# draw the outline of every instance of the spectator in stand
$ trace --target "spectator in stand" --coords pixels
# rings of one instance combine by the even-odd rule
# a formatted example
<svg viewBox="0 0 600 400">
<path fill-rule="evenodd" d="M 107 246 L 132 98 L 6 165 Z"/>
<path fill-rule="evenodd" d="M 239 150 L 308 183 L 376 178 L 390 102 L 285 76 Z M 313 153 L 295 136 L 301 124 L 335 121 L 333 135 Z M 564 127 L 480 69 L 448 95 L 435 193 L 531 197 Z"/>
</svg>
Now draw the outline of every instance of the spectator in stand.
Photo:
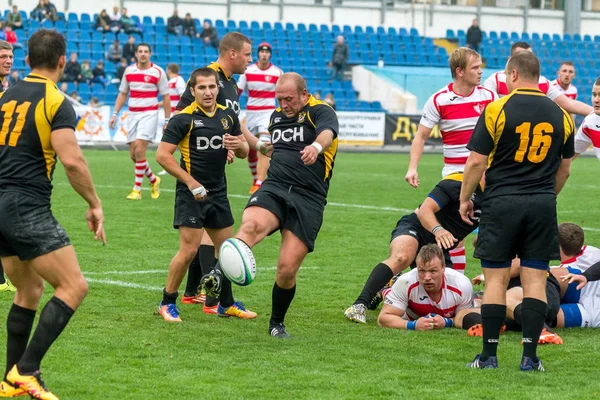
<svg viewBox="0 0 600 400">
<path fill-rule="evenodd" d="M 88 102 L 88 106 L 94 108 L 98 108 L 102 106 L 102 104 L 99 100 L 98 97 L 92 97 L 89 103 Z"/>
<path fill-rule="evenodd" d="M 173 15 L 167 19 L 167 32 L 170 33 L 178 35 L 178 36 L 182 34 L 183 30 L 183 21 L 178 15 L 178 10 L 174 8 Z"/>
<path fill-rule="evenodd" d="M 77 53 L 71 53 L 69 61 L 66 63 L 62 79 L 63 82 L 76 82 L 74 81 L 80 82 L 82 79 L 82 68 L 80 64 L 77 60 Z"/>
<path fill-rule="evenodd" d="M 130 35 L 128 39 L 128 41 L 123 47 L 122 57 L 126 59 L 128 63 L 135 63 L 136 61 L 135 53 L 136 51 L 135 37 L 131 35 Z"/>
<path fill-rule="evenodd" d="M 199 37 L 197 30 L 195 21 L 191 18 L 191 14 L 190 13 L 186 13 L 185 18 L 183 21 L 182 25 L 183 29 L 183 34 L 192 38 L 195 37 Z"/>
<path fill-rule="evenodd" d="M 102 33 L 109 32 L 111 29 L 111 19 L 108 14 L 107 15 L 106 9 L 103 9 L 100 14 L 96 17 L 95 25 L 95 29 L 100 32 L 104 32 Z"/>
<path fill-rule="evenodd" d="M 104 68 L 104 64 L 102 60 L 99 60 L 96 65 L 92 72 L 93 78 L 92 82 L 95 83 L 99 83 L 105 86 L 108 82 Z"/>
<path fill-rule="evenodd" d="M 123 49 L 121 45 L 120 44 L 118 39 L 115 39 L 113 43 L 109 48 L 107 52 L 107 60 L 117 63 L 121 61 Z"/>
<path fill-rule="evenodd" d="M 84 60 L 81 66 L 81 78 L 80 82 L 90 83 L 91 82 L 93 78 L 93 74 L 90 63 L 88 60 Z"/>
<path fill-rule="evenodd" d="M 482 40 L 482 33 L 478 25 L 478 20 L 473 18 L 472 24 L 469 28 L 467 32 L 466 37 L 467 46 L 477 52 L 479 51 L 479 47 Z"/>
<path fill-rule="evenodd" d="M 45 1 L 46 0 L 39 0 L 38 5 L 32 10 L 31 14 L 31 18 L 35 20 L 41 21 L 45 19 L 46 12 Z"/>
<path fill-rule="evenodd" d="M 327 93 L 323 101 L 327 103 L 329 105 L 335 110 L 336 110 L 336 103 L 332 93 Z"/>
<path fill-rule="evenodd" d="M 17 36 L 16 34 L 10 26 L 5 27 L 5 35 L 6 39 L 5 40 L 10 43 L 13 47 L 14 49 L 23 47 L 23 44 L 18 42 Z"/>
<path fill-rule="evenodd" d="M 200 37 L 203 41 L 206 46 L 210 45 L 216 48 L 220 47 L 219 46 L 219 40 L 217 32 L 215 28 L 211 26 L 210 22 L 205 21 L 203 25 L 203 29 L 201 33 L 200 32 Z"/>
<path fill-rule="evenodd" d="M 128 65 L 128 61 L 126 58 L 122 58 L 116 72 L 115 76 L 113 80 L 113 83 L 119 83 L 123 77 L 125 70 L 126 69 Z"/>
<path fill-rule="evenodd" d="M 344 80 L 344 73 L 346 68 L 346 64 L 349 56 L 349 49 L 347 45 L 343 36 L 339 35 L 336 39 L 336 44 L 335 44 L 330 65 L 334 69 L 333 78 L 334 80 L 339 76 L 340 80 Z"/>
<path fill-rule="evenodd" d="M 116 32 L 120 31 L 122 27 L 121 24 L 120 19 L 121 21 L 121 15 L 119 11 L 119 7 L 118 6 L 114 6 L 113 8 L 113 12 L 109 15 L 110 21 L 110 27 L 111 31 Z"/>
<path fill-rule="evenodd" d="M 11 73 L 11 74 L 8 79 L 9 87 L 11 87 L 17 84 L 21 79 L 20 74 L 18 70 L 13 70 Z"/>
<path fill-rule="evenodd" d="M 120 22 L 122 30 L 127 34 L 136 33 L 143 37 L 143 32 L 142 28 L 137 25 L 136 23 L 128 14 L 127 8 L 123 7 L 121 10 L 121 15 Z"/>
<path fill-rule="evenodd" d="M 23 24 L 22 17 L 19 11 L 18 12 L 18 8 L 17 4 L 12 6 L 12 11 L 8 13 L 6 22 L 8 26 L 15 30 L 17 29 L 21 29 L 23 28 Z"/>
<path fill-rule="evenodd" d="M 75 100 L 81 103 L 82 102 L 82 98 L 79 95 L 77 91 L 73 91 L 70 93 L 70 97 L 71 97 Z"/>
<path fill-rule="evenodd" d="M 316 91 L 313 93 L 313 97 L 317 100 L 322 100 L 322 95 L 320 91 Z"/>
</svg>

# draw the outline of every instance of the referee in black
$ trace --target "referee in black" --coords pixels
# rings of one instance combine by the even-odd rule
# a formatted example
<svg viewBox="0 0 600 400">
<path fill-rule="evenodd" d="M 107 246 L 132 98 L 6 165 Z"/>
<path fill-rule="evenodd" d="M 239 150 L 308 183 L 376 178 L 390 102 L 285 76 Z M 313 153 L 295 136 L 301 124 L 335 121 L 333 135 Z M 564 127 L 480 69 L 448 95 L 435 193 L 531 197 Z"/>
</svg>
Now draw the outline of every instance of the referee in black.
<svg viewBox="0 0 600 400">
<path fill-rule="evenodd" d="M 472 211 L 471 197 L 485 171 L 486 179 L 479 235 L 474 255 L 481 260 L 486 286 L 481 310 L 483 329 L 483 351 L 468 365 L 473 368 L 497 368 L 497 349 L 500 331 L 506 315 L 506 290 L 509 279 L 511 260 L 518 256 L 521 261 L 521 278 L 524 295 L 522 306 L 523 354 L 520 367 L 521 371 L 545 371 L 536 353 L 538 339 L 543 327 L 547 312 L 545 288 L 549 262 L 560 258 L 557 232 L 556 197 L 564 186 L 569 175 L 571 160 L 574 155 L 574 125 L 568 113 L 546 97 L 538 88 L 540 62 L 532 52 L 518 52 L 509 59 L 506 67 L 507 85 L 511 94 L 488 105 L 479 120 L 467 147 L 471 152 L 465 168 L 460 200 L 461 217 L 467 222 Z"/>
</svg>

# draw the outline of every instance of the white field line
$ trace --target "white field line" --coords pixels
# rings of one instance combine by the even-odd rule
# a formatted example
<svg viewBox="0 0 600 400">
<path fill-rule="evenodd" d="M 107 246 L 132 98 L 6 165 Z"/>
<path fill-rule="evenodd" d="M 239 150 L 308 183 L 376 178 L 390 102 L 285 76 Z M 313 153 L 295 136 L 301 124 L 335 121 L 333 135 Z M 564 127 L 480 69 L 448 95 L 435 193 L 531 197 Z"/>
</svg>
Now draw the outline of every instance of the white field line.
<svg viewBox="0 0 600 400">
<path fill-rule="evenodd" d="M 126 282 L 109 279 L 104 279 L 86 278 L 87 282 L 96 283 L 122 287 L 129 288 L 158 292 L 162 291 L 164 289 L 161 287 L 157 287 L 138 284 L 130 282 Z"/>
<path fill-rule="evenodd" d="M 414 211 L 414 209 L 409 209 L 390 207 L 383 207 L 366 205 L 354 204 L 332 202 L 328 202 L 327 205 L 330 206 L 345 208 L 350 208 L 365 209 L 382 211 L 397 212 L 409 213 Z M 125 190 L 129 190 L 132 188 L 129 186 L 101 185 L 94 185 L 98 188 L 103 188 Z M 229 197 L 234 198 L 239 198 L 248 199 L 251 195 L 228 194 Z M 600 232 L 600 228 L 581 227 L 585 230 L 593 232 Z M 175 192 L 175 189 L 161 189 L 161 191 L 166 192 Z M 58 185 L 66 186 L 70 184 L 62 182 Z M 143 186 L 142 190 L 150 190 L 150 188 L 144 188 Z M 567 213 L 572 213 L 570 212 L 564 212 Z"/>
<path fill-rule="evenodd" d="M 135 275 L 166 274 L 168 271 L 168 269 L 158 269 L 154 270 L 128 271 L 121 271 L 117 270 L 109 271 L 83 271 L 83 275 L 88 276 L 116 275 L 120 276 Z M 320 269 L 320 266 L 302 266 L 299 270 L 315 270 Z M 260 266 L 256 268 L 260 271 L 261 270 L 276 270 L 277 266 L 267 267 L 260 267 Z"/>
</svg>

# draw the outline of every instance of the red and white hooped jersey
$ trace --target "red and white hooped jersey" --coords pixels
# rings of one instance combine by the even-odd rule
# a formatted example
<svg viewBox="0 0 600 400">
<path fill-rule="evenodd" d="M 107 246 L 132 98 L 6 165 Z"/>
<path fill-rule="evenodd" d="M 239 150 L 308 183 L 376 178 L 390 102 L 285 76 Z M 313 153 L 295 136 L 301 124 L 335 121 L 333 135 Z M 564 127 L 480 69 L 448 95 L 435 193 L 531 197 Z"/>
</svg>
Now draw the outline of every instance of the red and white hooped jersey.
<svg viewBox="0 0 600 400">
<path fill-rule="evenodd" d="M 248 90 L 248 101 L 246 107 L 247 111 L 263 111 L 276 109 L 275 88 L 277 82 L 283 73 L 281 69 L 271 64 L 265 69 L 261 69 L 256 63 L 247 67 L 245 73 L 241 75 L 237 83 L 240 95 L 244 90 Z"/>
<path fill-rule="evenodd" d="M 553 86 L 561 93 L 573 100 L 576 100 L 578 94 L 578 90 L 573 84 L 569 84 L 568 88 L 565 91 L 560 84 L 558 77 L 556 80 L 552 81 L 552 86 Z"/>
<path fill-rule="evenodd" d="M 586 271 L 590 267 L 596 263 L 600 262 L 600 249 L 592 246 L 584 246 L 579 254 L 561 263 L 560 267 L 577 269 L 582 273 Z"/>
<path fill-rule="evenodd" d="M 385 303 L 394 307 L 405 311 L 404 318 L 410 320 L 416 320 L 431 313 L 437 314 L 447 318 L 453 318 L 459 310 L 470 308 L 474 308 L 473 299 L 473 290 L 470 280 L 464 275 L 449 268 L 445 268 L 441 291 L 441 299 L 437 302 L 433 301 L 423 286 L 418 282 L 418 270 L 414 269 L 400 276 L 396 281 L 389 292 L 385 296 Z"/>
<path fill-rule="evenodd" d="M 600 116 L 594 113 L 592 113 L 586 116 L 575 136 L 575 153 L 583 153 L 591 146 L 593 146 L 596 156 L 600 161 Z"/>
<path fill-rule="evenodd" d="M 154 64 L 150 63 L 149 67 L 145 69 L 140 69 L 136 63 L 127 67 L 121 80 L 120 93 L 129 93 L 128 107 L 130 112 L 145 112 L 158 110 L 158 94 L 165 96 L 169 95 L 169 90 L 167 76 L 162 68 Z"/>
<path fill-rule="evenodd" d="M 492 91 L 481 86 L 476 86 L 468 96 L 462 96 L 453 92 L 453 82 L 430 97 L 424 106 L 423 113 L 420 124 L 432 129 L 437 124 L 441 134 L 443 143 L 444 162 L 447 168 L 455 167 L 462 171 L 460 167 L 464 167 L 470 152 L 466 147 L 479 117 L 489 103 L 497 99 L 496 95 Z"/>
<path fill-rule="evenodd" d="M 493 74 L 485 80 L 483 86 L 491 90 L 500 98 L 501 98 L 509 94 L 508 88 L 506 82 L 506 75 L 504 71 L 500 71 Z M 562 94 L 556 87 L 552 85 L 548 79 L 543 76 L 539 77 L 538 85 L 539 89 L 549 98 L 553 100 Z"/>
<path fill-rule="evenodd" d="M 168 80 L 169 94 L 171 105 L 171 112 L 173 113 L 180 99 L 182 94 L 186 91 L 186 83 L 181 76 L 178 75 Z"/>
</svg>

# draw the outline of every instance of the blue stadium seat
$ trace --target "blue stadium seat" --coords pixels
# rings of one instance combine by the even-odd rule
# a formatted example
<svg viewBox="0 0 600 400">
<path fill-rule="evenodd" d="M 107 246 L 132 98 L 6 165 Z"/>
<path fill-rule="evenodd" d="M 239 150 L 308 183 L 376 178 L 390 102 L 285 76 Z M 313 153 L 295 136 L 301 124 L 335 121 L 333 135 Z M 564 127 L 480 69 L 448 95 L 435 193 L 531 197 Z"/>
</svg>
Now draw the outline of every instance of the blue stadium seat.
<svg viewBox="0 0 600 400">
<path fill-rule="evenodd" d="M 563 36 L 563 41 L 567 41 L 569 42 L 573 41 L 573 37 L 569 34 L 565 33 Z"/>
<path fill-rule="evenodd" d="M 499 37 L 498 33 L 495 31 L 490 31 L 489 34 L 489 38 L 493 40 L 497 40 Z"/>
<path fill-rule="evenodd" d="M 165 21 L 163 17 L 158 16 L 155 20 L 155 25 L 161 26 L 165 26 Z"/>
<path fill-rule="evenodd" d="M 409 32 L 410 34 L 410 36 L 419 36 L 418 30 L 415 28 L 411 28 Z"/>
<path fill-rule="evenodd" d="M 81 16 L 80 21 L 84 21 L 91 22 L 91 18 L 89 14 L 85 13 L 82 13 Z"/>
<path fill-rule="evenodd" d="M 456 37 L 454 30 L 450 29 L 447 29 L 446 32 L 446 38 L 451 39 L 455 39 Z"/>
<path fill-rule="evenodd" d="M 242 29 L 244 28 L 249 29 L 249 26 L 247 21 L 240 21 L 238 27 L 238 29 Z"/>
<path fill-rule="evenodd" d="M 226 27 L 230 30 L 236 30 L 237 28 L 236 22 L 233 20 L 228 20 L 227 23 Z"/>
<path fill-rule="evenodd" d="M 297 27 L 297 31 L 302 32 L 307 32 L 308 30 L 305 24 L 303 23 L 298 23 Z"/>
<path fill-rule="evenodd" d="M 259 22 L 255 21 L 251 21 L 250 28 L 253 30 L 259 30 L 261 29 L 260 26 Z"/>
<path fill-rule="evenodd" d="M 375 31 L 373 27 L 372 26 L 368 26 L 366 27 L 365 28 L 365 34 L 367 35 L 371 35 L 375 34 Z"/>
</svg>

